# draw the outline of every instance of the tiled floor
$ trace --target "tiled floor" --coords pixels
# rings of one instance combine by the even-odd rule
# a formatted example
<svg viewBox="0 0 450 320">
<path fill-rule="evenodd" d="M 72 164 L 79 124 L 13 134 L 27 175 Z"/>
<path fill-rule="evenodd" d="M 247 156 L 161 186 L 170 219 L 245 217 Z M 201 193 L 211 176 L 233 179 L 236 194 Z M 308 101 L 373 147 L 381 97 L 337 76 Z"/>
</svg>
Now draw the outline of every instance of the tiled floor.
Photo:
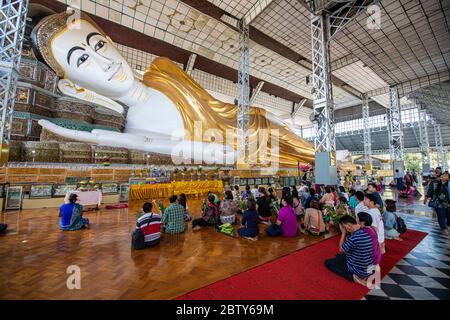
<svg viewBox="0 0 450 320">
<path fill-rule="evenodd" d="M 402 260 L 391 271 L 381 282 L 380 288 L 374 288 L 364 299 L 371 300 L 450 300 L 450 238 L 442 235 L 439 229 L 438 224 L 431 209 L 422 204 L 422 200 L 416 200 L 413 202 L 400 199 L 398 203 L 398 211 L 405 221 L 408 228 L 429 233 L 421 243 Z M 395 198 L 395 193 L 386 192 L 383 199 Z"/>
</svg>

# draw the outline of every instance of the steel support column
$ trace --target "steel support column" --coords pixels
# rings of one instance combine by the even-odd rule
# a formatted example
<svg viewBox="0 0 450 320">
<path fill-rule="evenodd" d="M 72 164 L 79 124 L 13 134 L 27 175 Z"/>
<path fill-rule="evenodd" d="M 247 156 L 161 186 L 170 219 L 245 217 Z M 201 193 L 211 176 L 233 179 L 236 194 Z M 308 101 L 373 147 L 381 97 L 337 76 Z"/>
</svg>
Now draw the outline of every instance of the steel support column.
<svg viewBox="0 0 450 320">
<path fill-rule="evenodd" d="M 437 160 L 438 164 L 442 169 L 444 171 L 447 169 L 446 152 L 444 149 L 441 133 L 440 126 L 441 125 L 435 122 L 434 125 L 435 144 L 437 152 Z"/>
<path fill-rule="evenodd" d="M 28 0 L 2 0 L 0 3 L 0 116 L 0 163 L 7 163 L 9 156 L 9 150 L 11 127 L 17 83 L 19 75 L 19 70 L 21 53 L 26 21 L 26 16 L 28 4 Z"/>
<path fill-rule="evenodd" d="M 397 88 L 395 87 L 390 87 L 389 93 L 390 103 L 390 107 L 388 115 L 389 141 L 390 156 L 392 165 L 394 170 L 399 169 L 403 170 L 404 152 L 403 139 L 403 135 L 401 121 L 401 116 L 400 103 Z"/>
<path fill-rule="evenodd" d="M 336 184 L 336 178 L 335 153 L 336 148 L 335 139 L 334 106 L 332 92 L 332 88 L 330 68 L 330 57 L 329 34 L 328 18 L 324 15 L 320 16 L 312 16 L 311 23 L 312 45 L 312 71 L 313 99 L 313 107 L 316 119 L 315 126 L 315 135 L 314 142 L 316 157 L 316 183 L 323 184 Z"/>
<path fill-rule="evenodd" d="M 372 168 L 372 155 L 371 142 L 370 119 L 368 96 L 365 94 L 363 94 L 362 98 L 362 105 L 363 127 L 363 132 L 364 154 L 364 158 L 365 162 L 366 170 L 371 170 Z"/>
<path fill-rule="evenodd" d="M 238 131 L 237 135 L 238 143 L 238 164 L 248 164 L 249 138 L 249 131 L 248 133 L 249 125 L 249 28 L 244 19 L 239 20 L 239 48 L 240 54 L 238 74 L 238 99 L 237 122 L 237 127 Z"/>
<path fill-rule="evenodd" d="M 419 125 L 420 145 L 420 149 L 422 156 L 422 171 L 425 173 L 429 172 L 430 168 L 430 150 L 428 132 L 428 124 L 426 110 L 422 109 L 419 105 L 418 107 L 419 113 Z"/>
</svg>

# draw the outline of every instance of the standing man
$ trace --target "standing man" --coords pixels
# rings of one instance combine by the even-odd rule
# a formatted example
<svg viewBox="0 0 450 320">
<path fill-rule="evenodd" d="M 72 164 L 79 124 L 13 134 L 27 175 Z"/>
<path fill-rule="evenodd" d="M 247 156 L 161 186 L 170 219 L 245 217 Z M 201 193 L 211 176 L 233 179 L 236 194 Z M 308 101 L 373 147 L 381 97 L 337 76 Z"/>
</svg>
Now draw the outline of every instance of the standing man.
<svg viewBox="0 0 450 320">
<path fill-rule="evenodd" d="M 442 233 L 447 236 L 449 235 L 450 227 L 450 198 L 449 194 L 450 192 L 449 173 L 440 174 L 439 177 L 431 181 L 428 188 L 424 201 L 424 204 L 426 204 L 427 200 L 430 199 L 430 206 L 432 206 L 435 211 L 437 215 L 439 225 Z M 436 167 L 436 172 L 438 169 Z"/>
<path fill-rule="evenodd" d="M 403 190 L 403 176 L 401 172 L 400 173 L 398 169 L 396 169 L 395 172 L 396 172 L 397 188 L 399 191 Z"/>
</svg>

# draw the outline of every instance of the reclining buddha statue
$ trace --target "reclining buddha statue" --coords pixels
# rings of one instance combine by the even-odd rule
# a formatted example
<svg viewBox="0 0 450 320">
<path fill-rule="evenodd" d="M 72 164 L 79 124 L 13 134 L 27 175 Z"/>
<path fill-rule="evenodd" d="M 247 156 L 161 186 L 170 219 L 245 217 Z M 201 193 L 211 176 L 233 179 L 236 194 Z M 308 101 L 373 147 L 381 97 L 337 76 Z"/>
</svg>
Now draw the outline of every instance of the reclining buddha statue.
<svg viewBox="0 0 450 320">
<path fill-rule="evenodd" d="M 71 140 L 105 146 L 119 147 L 168 155 L 172 155 L 176 148 L 184 151 L 184 157 L 195 160 L 204 159 L 205 150 L 213 153 L 217 164 L 229 163 L 230 156 L 233 161 L 237 159 L 236 126 L 237 107 L 232 104 L 224 103 L 214 98 L 174 63 L 166 58 L 156 58 L 146 70 L 142 82 L 135 77 L 133 71 L 106 34 L 88 15 L 82 12 L 75 17 L 74 12 L 63 12 L 45 17 L 37 24 L 32 33 L 33 46 L 36 52 L 59 76 L 58 88 L 62 93 L 124 114 L 123 104 L 128 107 L 124 132 L 117 132 L 95 129 L 90 132 L 68 129 L 57 125 L 47 120 L 40 120 L 39 124 L 48 131 Z M 314 163 L 314 153 L 313 146 L 299 136 L 285 123 L 272 114 L 260 108 L 250 107 L 249 116 L 250 135 L 257 135 L 259 131 L 266 131 L 269 135 L 276 131 L 278 135 L 279 152 L 278 159 L 280 167 L 297 167 L 298 162 Z M 225 136 L 231 129 L 234 134 L 233 138 L 226 141 L 218 141 L 207 134 L 199 135 L 195 132 L 199 125 L 205 130 L 213 128 Z"/>
</svg>

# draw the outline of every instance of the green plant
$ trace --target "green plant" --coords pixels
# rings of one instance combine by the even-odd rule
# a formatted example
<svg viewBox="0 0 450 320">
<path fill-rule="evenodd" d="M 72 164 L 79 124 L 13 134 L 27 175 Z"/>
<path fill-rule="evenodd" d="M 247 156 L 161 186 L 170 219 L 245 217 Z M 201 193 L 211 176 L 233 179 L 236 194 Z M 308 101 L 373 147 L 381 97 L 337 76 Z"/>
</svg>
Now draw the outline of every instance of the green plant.
<svg viewBox="0 0 450 320">
<path fill-rule="evenodd" d="M 241 202 L 240 200 L 240 209 L 243 211 L 247 210 L 248 206 L 247 207 L 247 202 L 246 200 L 242 200 Z"/>
<path fill-rule="evenodd" d="M 278 203 L 276 201 L 272 201 L 270 205 L 271 213 L 277 215 L 278 215 L 280 209 Z"/>
</svg>

